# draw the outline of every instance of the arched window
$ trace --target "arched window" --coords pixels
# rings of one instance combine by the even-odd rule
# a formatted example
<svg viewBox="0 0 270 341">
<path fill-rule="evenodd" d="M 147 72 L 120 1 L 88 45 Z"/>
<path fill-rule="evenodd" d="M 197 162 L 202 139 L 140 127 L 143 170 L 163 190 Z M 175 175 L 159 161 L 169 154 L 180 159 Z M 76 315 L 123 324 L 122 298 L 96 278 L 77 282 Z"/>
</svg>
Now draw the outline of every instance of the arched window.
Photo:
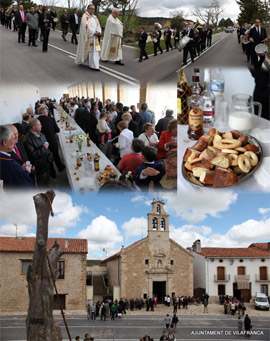
<svg viewBox="0 0 270 341">
<path fill-rule="evenodd" d="M 162 218 L 160 220 L 160 227 L 161 231 L 165 231 L 165 220 L 166 219 Z"/>
<path fill-rule="evenodd" d="M 152 222 L 152 226 L 153 230 L 157 230 L 158 226 L 158 222 L 157 218 L 153 218 Z"/>
<path fill-rule="evenodd" d="M 158 269 L 162 268 L 162 260 L 158 260 L 157 267 L 158 268 L 160 268 Z"/>
<path fill-rule="evenodd" d="M 157 204 L 157 213 L 160 214 L 160 206 L 161 205 Z"/>
</svg>

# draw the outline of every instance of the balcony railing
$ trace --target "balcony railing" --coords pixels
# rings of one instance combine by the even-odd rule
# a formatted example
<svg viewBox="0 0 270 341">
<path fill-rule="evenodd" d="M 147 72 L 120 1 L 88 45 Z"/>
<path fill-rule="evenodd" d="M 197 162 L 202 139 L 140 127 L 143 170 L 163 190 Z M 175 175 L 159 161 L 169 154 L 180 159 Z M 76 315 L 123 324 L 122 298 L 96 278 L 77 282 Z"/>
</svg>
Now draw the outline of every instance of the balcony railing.
<svg viewBox="0 0 270 341">
<path fill-rule="evenodd" d="M 268 274 L 260 275 L 262 274 L 255 274 L 255 280 L 258 282 L 270 282 L 270 279 Z"/>
<path fill-rule="evenodd" d="M 230 275 L 225 274 L 223 275 L 214 275 L 214 281 L 217 282 L 226 282 L 230 281 Z"/>
</svg>

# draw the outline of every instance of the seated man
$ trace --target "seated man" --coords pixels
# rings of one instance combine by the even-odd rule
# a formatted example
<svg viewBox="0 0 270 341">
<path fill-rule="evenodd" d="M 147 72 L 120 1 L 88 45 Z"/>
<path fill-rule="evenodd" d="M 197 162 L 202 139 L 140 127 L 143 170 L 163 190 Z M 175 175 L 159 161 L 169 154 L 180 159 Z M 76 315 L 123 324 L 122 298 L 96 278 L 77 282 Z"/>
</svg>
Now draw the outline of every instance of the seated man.
<svg viewBox="0 0 270 341">
<path fill-rule="evenodd" d="M 26 135 L 28 131 L 29 127 L 29 123 L 31 119 L 31 115 L 27 113 L 24 113 L 22 116 L 22 123 L 23 135 Z"/>
<path fill-rule="evenodd" d="M 132 153 L 126 154 L 123 157 L 118 165 L 118 169 L 120 170 L 122 174 L 125 174 L 131 171 L 134 178 L 136 170 L 143 162 L 143 159 L 141 153 L 142 149 L 144 145 L 143 141 L 137 138 L 136 138 L 134 139 L 133 139 L 131 147 Z"/>
<path fill-rule="evenodd" d="M 142 150 L 142 156 L 144 161 L 136 170 L 135 180 L 136 184 L 140 187 L 145 187 L 149 186 L 150 181 L 153 181 L 155 183 L 159 183 L 164 174 L 164 170 L 163 163 L 154 161 L 156 160 L 156 151 L 153 147 L 149 146 L 145 146 Z"/>
<path fill-rule="evenodd" d="M 19 164 L 12 159 L 11 154 L 15 144 L 16 138 L 14 133 L 10 127 L 3 125 L 0 128 L 0 179 L 4 181 L 3 187 L 4 189 L 9 187 L 9 188 L 13 187 L 20 188 L 18 187 L 25 188 L 34 188 L 35 186 L 33 182 L 27 173 L 23 169 Z"/>
<path fill-rule="evenodd" d="M 166 331 L 163 331 L 161 337 L 160 336 L 160 341 L 168 340 L 168 338 L 166 334 Z"/>
</svg>

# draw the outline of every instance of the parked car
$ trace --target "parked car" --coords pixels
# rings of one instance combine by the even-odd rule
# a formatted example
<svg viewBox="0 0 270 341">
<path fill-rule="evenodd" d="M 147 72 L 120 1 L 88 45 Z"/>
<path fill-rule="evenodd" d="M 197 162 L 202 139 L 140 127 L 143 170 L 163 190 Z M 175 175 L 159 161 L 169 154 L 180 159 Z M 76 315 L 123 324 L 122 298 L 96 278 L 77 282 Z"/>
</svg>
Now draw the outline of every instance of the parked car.
<svg viewBox="0 0 270 341">
<path fill-rule="evenodd" d="M 234 28 L 232 26 L 228 26 L 227 28 L 226 26 L 225 32 L 228 33 L 233 33 L 234 32 Z"/>
<path fill-rule="evenodd" d="M 257 293 L 255 299 L 254 304 L 255 302 L 255 309 L 258 310 L 258 309 L 267 310 L 269 311 L 269 304 L 267 296 L 263 293 Z"/>
</svg>

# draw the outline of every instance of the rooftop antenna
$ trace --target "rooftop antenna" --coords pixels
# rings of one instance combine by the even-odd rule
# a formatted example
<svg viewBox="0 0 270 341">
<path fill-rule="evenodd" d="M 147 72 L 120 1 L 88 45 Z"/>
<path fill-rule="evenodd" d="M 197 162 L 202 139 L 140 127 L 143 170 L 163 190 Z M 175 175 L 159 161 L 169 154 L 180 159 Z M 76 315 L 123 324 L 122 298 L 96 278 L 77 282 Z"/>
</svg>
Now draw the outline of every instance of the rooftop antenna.
<svg viewBox="0 0 270 341">
<path fill-rule="evenodd" d="M 14 225 L 16 228 L 15 236 L 17 239 L 17 231 L 18 229 L 17 224 L 14 224 Z"/>
</svg>

